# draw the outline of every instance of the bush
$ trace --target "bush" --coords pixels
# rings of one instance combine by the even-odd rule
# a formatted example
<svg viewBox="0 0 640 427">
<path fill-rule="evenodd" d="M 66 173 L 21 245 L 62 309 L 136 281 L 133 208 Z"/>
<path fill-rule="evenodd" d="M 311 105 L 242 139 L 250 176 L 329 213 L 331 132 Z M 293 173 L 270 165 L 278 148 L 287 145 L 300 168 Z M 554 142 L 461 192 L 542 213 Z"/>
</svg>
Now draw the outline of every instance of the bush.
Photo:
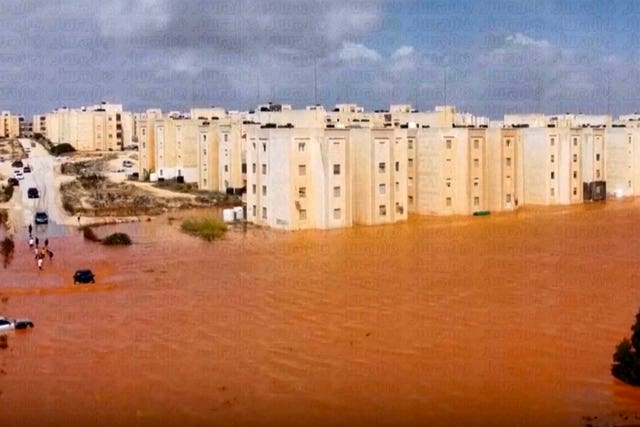
<svg viewBox="0 0 640 427">
<path fill-rule="evenodd" d="M 210 241 L 221 238 L 224 236 L 227 230 L 227 224 L 216 218 L 199 218 L 195 219 L 186 219 L 182 222 L 181 227 L 182 231 L 192 235 L 198 236 L 208 241 Z"/>
<path fill-rule="evenodd" d="M 50 150 L 51 154 L 56 155 L 60 155 L 66 153 L 74 152 L 76 151 L 74 147 L 70 144 L 66 143 L 63 143 L 52 146 Z"/>
<path fill-rule="evenodd" d="M 631 339 L 625 338 L 617 345 L 616 350 L 613 356 L 614 363 L 611 369 L 612 375 L 624 382 L 636 386 L 640 386 L 640 310 L 636 316 L 636 322 L 631 328 L 632 332 Z"/>
<path fill-rule="evenodd" d="M 2 193 L 0 197 L 0 202 L 5 202 L 10 200 L 14 192 L 14 188 L 13 185 L 9 184 L 7 185 L 2 187 Z"/>
<path fill-rule="evenodd" d="M 92 228 L 87 226 L 88 227 L 83 227 L 83 237 L 89 241 L 100 242 L 101 240 L 95 233 Z"/>
<path fill-rule="evenodd" d="M 103 239 L 102 243 L 106 245 L 128 245 L 132 244 L 131 238 L 125 233 L 116 232 L 110 235 Z"/>
</svg>

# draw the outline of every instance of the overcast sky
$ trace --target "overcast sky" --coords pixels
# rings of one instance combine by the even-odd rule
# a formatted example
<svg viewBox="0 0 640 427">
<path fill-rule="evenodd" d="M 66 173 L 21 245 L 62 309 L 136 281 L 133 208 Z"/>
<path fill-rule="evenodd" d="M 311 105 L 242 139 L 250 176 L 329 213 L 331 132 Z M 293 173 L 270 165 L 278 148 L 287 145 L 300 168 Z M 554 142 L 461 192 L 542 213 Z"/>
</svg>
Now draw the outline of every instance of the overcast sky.
<svg viewBox="0 0 640 427">
<path fill-rule="evenodd" d="M 467 111 L 496 118 L 511 112 L 574 112 L 618 114 L 640 110 L 640 1 L 509 1 L 263 0 L 202 1 L 198 0 L 0 0 L 0 108 L 29 115 L 62 106 L 77 107 L 105 100 L 123 104 L 127 110 L 138 111 L 156 106 L 166 110 L 212 105 L 244 110 L 269 101 L 287 103 L 300 108 L 317 101 L 328 107 L 340 102 L 355 102 L 369 109 L 385 108 L 391 103 L 410 103 L 427 110 L 446 102 Z M 314 70 L 317 70 L 317 92 L 314 88 Z"/>
</svg>

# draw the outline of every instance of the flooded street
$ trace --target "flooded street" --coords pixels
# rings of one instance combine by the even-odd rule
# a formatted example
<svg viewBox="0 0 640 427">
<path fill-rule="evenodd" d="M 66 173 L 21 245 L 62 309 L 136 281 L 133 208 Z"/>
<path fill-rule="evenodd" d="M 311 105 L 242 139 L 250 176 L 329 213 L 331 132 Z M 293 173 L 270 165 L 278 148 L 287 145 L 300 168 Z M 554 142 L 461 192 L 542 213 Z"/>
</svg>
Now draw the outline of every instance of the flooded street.
<svg viewBox="0 0 640 427">
<path fill-rule="evenodd" d="M 582 426 L 585 415 L 603 417 L 640 408 L 640 392 L 614 380 L 609 371 L 615 346 L 629 330 L 640 305 L 640 200 L 572 207 L 531 209 L 512 214 L 457 218 L 412 217 L 405 224 L 326 231 L 283 233 L 260 229 L 231 231 L 223 241 L 208 243 L 178 232 L 179 220 L 170 224 L 166 217 L 147 222 L 96 228 L 100 236 L 116 230 L 128 232 L 136 243 L 130 247 L 110 248 L 84 241 L 78 232 L 50 239 L 55 258 L 38 273 L 24 234 L 16 242 L 16 254 L 9 268 L 0 271 L 0 315 L 32 318 L 36 326 L 32 331 L 9 333 L 9 348 L 0 351 L 0 425 L 36 426 L 54 424 L 97 426 L 126 425 L 340 425 L 459 425 Z M 95 287 L 73 287 L 72 273 L 82 267 L 92 268 L 98 277 Z"/>
</svg>

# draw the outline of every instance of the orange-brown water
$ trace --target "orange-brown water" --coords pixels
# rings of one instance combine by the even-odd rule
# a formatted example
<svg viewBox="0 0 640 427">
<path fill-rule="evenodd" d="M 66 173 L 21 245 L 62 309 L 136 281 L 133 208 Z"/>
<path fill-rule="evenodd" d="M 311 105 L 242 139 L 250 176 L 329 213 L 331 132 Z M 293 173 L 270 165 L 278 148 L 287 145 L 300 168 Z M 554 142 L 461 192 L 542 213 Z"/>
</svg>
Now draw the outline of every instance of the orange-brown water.
<svg viewBox="0 0 640 427">
<path fill-rule="evenodd" d="M 15 258 L 8 269 L 0 271 L 0 314 L 31 317 L 37 326 L 31 331 L 10 333 L 8 349 L 0 350 L 0 425 L 298 425 L 462 425 L 585 426 L 584 416 L 608 417 L 640 408 L 640 392 L 613 379 L 609 372 L 615 345 L 627 334 L 640 305 L 640 200 L 564 208 L 543 209 L 479 218 L 412 217 L 408 223 L 389 226 L 289 233 L 258 229 L 230 232 L 224 241 L 208 243 L 182 234 L 164 218 L 135 224 L 98 228 L 98 234 L 124 229 L 136 242 L 128 248 L 107 248 L 82 240 L 80 233 L 50 239 L 55 258 L 38 273 L 25 239 L 18 241 Z M 74 269 L 89 266 L 98 274 L 96 287 L 73 287 L 71 276 Z"/>
</svg>

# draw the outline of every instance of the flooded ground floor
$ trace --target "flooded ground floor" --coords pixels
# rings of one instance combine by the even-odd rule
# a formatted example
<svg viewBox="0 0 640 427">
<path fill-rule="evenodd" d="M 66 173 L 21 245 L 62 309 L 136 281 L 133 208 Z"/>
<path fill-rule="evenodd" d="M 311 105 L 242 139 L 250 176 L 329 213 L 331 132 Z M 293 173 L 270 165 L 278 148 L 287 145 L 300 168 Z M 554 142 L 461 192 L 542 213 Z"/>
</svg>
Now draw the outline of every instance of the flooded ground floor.
<svg viewBox="0 0 640 427">
<path fill-rule="evenodd" d="M 110 249 L 85 240 L 75 231 L 49 238 L 54 257 L 38 272 L 24 232 L 16 239 L 16 253 L 9 267 L 0 271 L 0 315 L 32 317 L 36 325 L 32 331 L 9 333 L 7 349 L 0 349 L 0 424 L 25 426 L 56 425 L 110 426 L 115 425 L 270 425 L 323 426 L 386 425 L 569 426 L 631 424 L 640 416 L 640 391 L 615 381 L 610 374 L 613 350 L 629 329 L 640 306 L 640 199 L 561 208 L 527 209 L 517 213 L 465 218 L 411 217 L 407 223 L 389 226 L 285 233 L 262 229 L 232 230 L 224 241 L 209 243 L 179 233 L 179 221 L 164 217 L 138 223 L 97 228 L 98 235 L 117 230 L 131 234 L 134 246 Z M 72 272 L 86 266 L 98 274 L 96 286 L 73 287 Z"/>
</svg>

